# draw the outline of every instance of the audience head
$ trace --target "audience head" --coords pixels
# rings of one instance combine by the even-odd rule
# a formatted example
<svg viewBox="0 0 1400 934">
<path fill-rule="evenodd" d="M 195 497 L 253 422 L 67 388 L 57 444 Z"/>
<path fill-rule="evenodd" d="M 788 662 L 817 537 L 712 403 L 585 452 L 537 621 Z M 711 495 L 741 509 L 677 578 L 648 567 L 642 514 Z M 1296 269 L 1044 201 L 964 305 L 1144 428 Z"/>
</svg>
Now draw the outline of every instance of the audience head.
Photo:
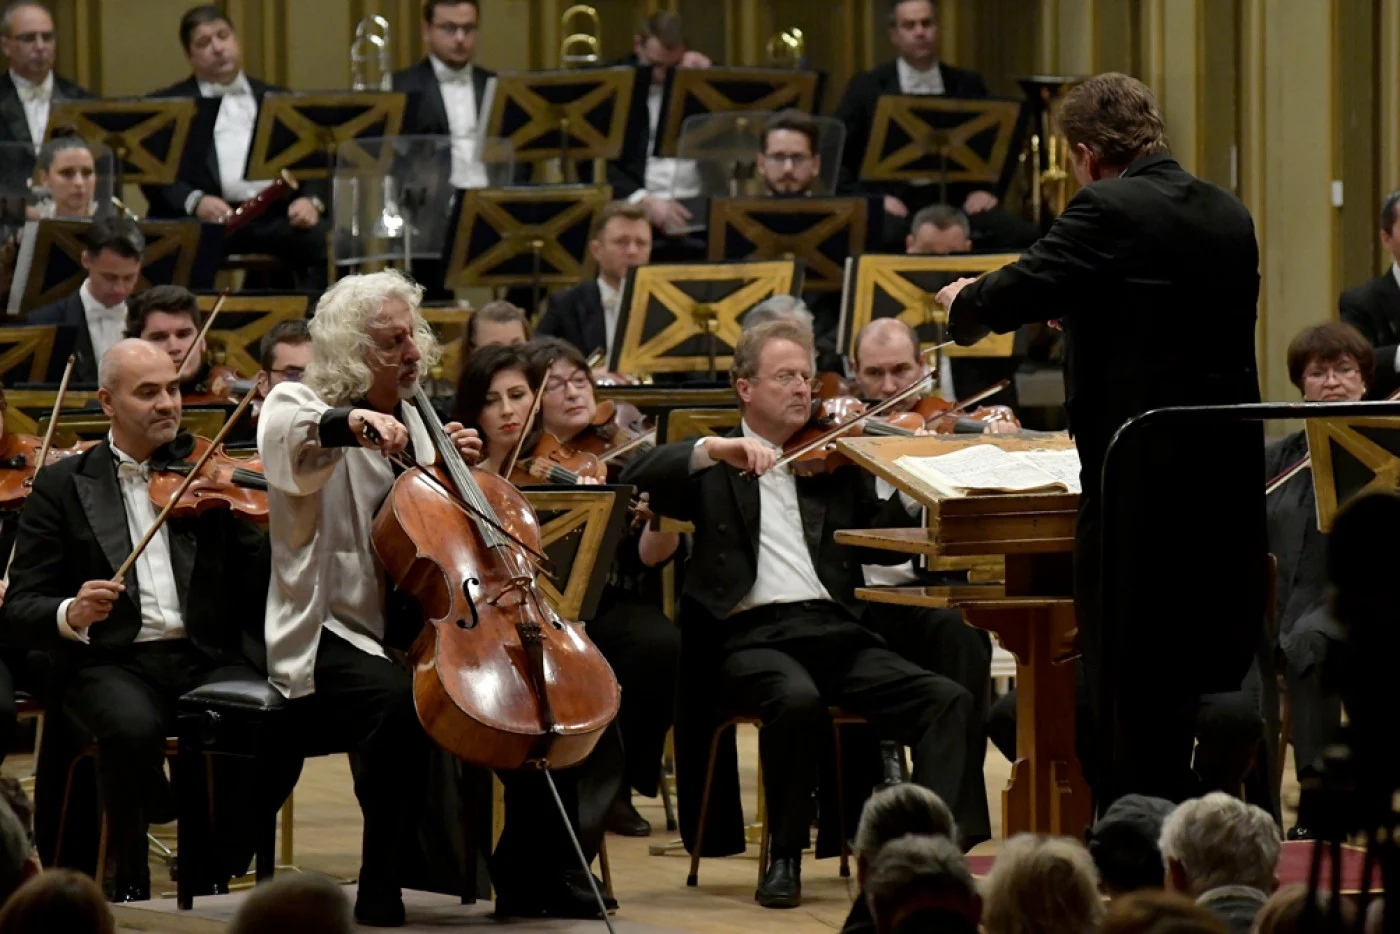
<svg viewBox="0 0 1400 934">
<path fill-rule="evenodd" d="M 899 392 L 924 375 L 926 369 L 921 355 L 918 335 L 907 323 L 895 316 L 873 319 L 857 333 L 854 345 L 855 379 L 862 399 L 882 401 Z M 914 397 L 898 408 L 907 410 L 919 401 Z"/>
<path fill-rule="evenodd" d="M 1228 934 L 1228 928 L 1224 921 L 1208 909 L 1179 893 L 1161 890 L 1140 890 L 1116 899 L 1108 906 L 1099 934 Z"/>
<path fill-rule="evenodd" d="M 912 255 L 945 255 L 970 252 L 973 248 L 970 221 L 964 212 L 952 206 L 941 204 L 934 204 L 917 211 L 911 222 L 910 231 L 906 238 L 906 253 Z"/>
<path fill-rule="evenodd" d="M 53 931 L 68 934 L 114 934 L 115 922 L 103 892 L 91 878 L 79 872 L 60 868 L 40 873 L 27 881 L 6 901 L 0 913 L 0 934 L 48 934 Z"/>
<path fill-rule="evenodd" d="M 98 398 L 104 413 L 110 418 L 113 441 L 123 451 L 138 461 L 144 461 L 160 446 L 173 440 L 179 429 L 182 405 L 177 367 L 168 353 L 157 345 L 135 338 L 126 338 L 113 345 L 100 360 Z"/>
<path fill-rule="evenodd" d="M 321 297 L 309 326 L 313 351 L 304 381 L 326 401 L 336 406 L 364 398 L 381 411 L 390 411 L 398 401 L 412 398 L 420 380 L 441 356 L 436 337 L 420 311 L 423 289 L 395 269 L 367 274 L 348 276 L 337 281 Z"/>
<path fill-rule="evenodd" d="M 1166 799 L 1142 795 L 1125 795 L 1115 801 L 1089 830 L 1088 849 L 1096 866 L 1105 893 L 1111 897 L 1142 889 L 1160 889 L 1164 886 L 1165 869 L 1158 845 L 1164 819 L 1176 806 Z"/>
<path fill-rule="evenodd" d="M 6 902 L 28 879 L 42 872 L 29 834 L 8 804 L 0 801 L 0 904 Z"/>
<path fill-rule="evenodd" d="M 922 71 L 933 67 L 938 61 L 940 41 L 937 0 L 891 0 L 889 7 L 889 36 L 896 53 L 915 69 Z"/>
<path fill-rule="evenodd" d="M 618 201 L 604 206 L 595 223 L 589 245 L 591 256 L 597 264 L 600 276 L 617 290 L 631 269 L 649 262 L 652 246 L 652 230 L 644 208 L 639 205 Z"/>
<path fill-rule="evenodd" d="M 922 786 L 908 782 L 879 790 L 868 798 L 862 810 L 855 834 L 853 850 L 856 857 L 858 882 L 863 889 L 870 868 L 883 845 L 906 835 L 940 836 L 956 840 L 956 825 L 950 809 L 936 793 Z"/>
<path fill-rule="evenodd" d="M 1254 923 L 1254 934 L 1313 934 L 1319 930 L 1317 923 L 1309 924 L 1305 914 L 1309 908 L 1308 887 L 1304 884 L 1299 883 L 1279 888 L 1269 899 L 1256 915 Z M 1321 891 L 1317 893 L 1315 918 L 1320 921 L 1334 910 L 1340 913 L 1341 930 L 1356 931 L 1356 905 L 1351 899 L 1343 897 L 1334 903 L 1330 892 Z"/>
<path fill-rule="evenodd" d="M 982 911 L 982 903 L 964 855 L 948 837 L 910 834 L 885 843 L 879 850 L 865 880 L 863 891 L 878 933 L 938 931 L 942 934 L 976 934 Z"/>
<path fill-rule="evenodd" d="M 481 347 L 498 344 L 518 344 L 530 341 L 531 331 L 528 318 L 524 310 L 507 301 L 497 300 L 488 303 L 478 310 L 471 312 L 462 338 L 461 359 L 464 365 L 474 352 Z"/>
<path fill-rule="evenodd" d="M 285 381 L 301 381 L 312 359 L 312 350 L 309 321 L 299 318 L 281 321 L 265 334 L 260 343 L 260 370 L 257 376 L 257 394 L 263 398 L 276 386 Z"/>
<path fill-rule="evenodd" d="M 96 161 L 92 151 L 85 140 L 75 132 L 60 132 L 42 145 L 37 158 L 38 180 L 40 185 L 48 190 L 56 218 L 84 218 L 90 216 L 96 189 Z"/>
<path fill-rule="evenodd" d="M 657 85 L 664 84 L 668 69 L 678 67 L 682 64 L 687 48 L 683 22 L 679 14 L 668 11 L 657 11 L 644 20 L 634 38 L 634 52 L 640 65 L 652 67 L 652 84 Z"/>
<path fill-rule="evenodd" d="M 1117 176 L 1137 159 L 1167 150 L 1163 119 L 1152 91 L 1138 79 L 1119 73 L 1106 73 L 1089 78 L 1066 93 L 1060 112 L 1061 127 L 1070 146 L 1071 163 L 1077 180 L 1083 186 L 1101 178 Z"/>
<path fill-rule="evenodd" d="M 1276 871 L 1281 845 L 1278 827 L 1267 812 L 1223 792 L 1212 793 L 1181 803 L 1164 820 L 1159 846 L 1167 872 L 1167 884 L 1172 889 L 1196 897 L 1211 889 L 1232 885 L 1246 886 L 1270 893 L 1276 886 Z"/>
<path fill-rule="evenodd" d="M 42 83 L 53 70 L 56 50 L 56 38 L 54 21 L 50 12 L 45 6 L 32 0 L 8 3 L 0 15 L 0 49 L 8 60 L 10 68 L 19 76 L 34 84 Z"/>
<path fill-rule="evenodd" d="M 94 298 L 105 307 L 112 307 L 127 301 L 140 279 L 142 257 L 145 246 L 144 238 L 137 223 L 125 217 L 106 216 L 96 218 L 88 226 L 81 262 L 87 274 L 88 287 Z"/>
<path fill-rule="evenodd" d="M 1093 861 L 1083 846 L 1073 839 L 1022 834 L 1012 838 L 1002 847 L 983 886 L 984 908 L 983 923 L 987 934 L 1091 934 L 1097 930 L 1104 911 Z"/>
<path fill-rule="evenodd" d="M 786 109 L 776 114 L 765 124 L 761 149 L 757 161 L 757 168 L 769 192 L 780 195 L 808 194 L 821 176 L 820 137 L 820 125 L 814 117 L 794 109 Z"/>
<path fill-rule="evenodd" d="M 591 424 L 597 410 L 593 379 L 587 360 L 576 346 L 558 338 L 542 337 L 529 342 L 528 352 L 534 371 L 544 379 L 539 418 L 540 426 L 562 442 L 567 443 Z"/>
<path fill-rule="evenodd" d="M 331 878 L 316 872 L 295 872 L 280 874 L 251 890 L 227 928 L 227 934 L 263 934 L 267 932 L 295 932 L 299 934 L 350 934 L 356 929 L 349 900 L 340 886 Z"/>
<path fill-rule="evenodd" d="M 735 348 L 730 375 L 744 419 L 751 428 L 770 442 L 782 444 L 810 419 L 815 365 L 813 336 L 810 329 L 792 321 L 777 320 L 744 330 Z"/>
<path fill-rule="evenodd" d="M 1375 354 L 1369 342 L 1351 325 L 1338 321 L 1330 321 L 1305 328 L 1296 335 L 1288 346 L 1286 358 L 1291 382 L 1301 391 L 1304 401 L 1319 402 L 1359 401 L 1363 398 L 1374 376 Z"/>
<path fill-rule="evenodd" d="M 784 294 L 777 294 L 770 297 L 757 304 L 742 316 L 740 329 L 745 330 L 773 321 L 782 320 L 790 321 L 804 327 L 810 332 L 813 328 L 813 315 L 800 297 Z"/>
<path fill-rule="evenodd" d="M 1380 240 L 1382 245 L 1394 258 L 1395 262 L 1400 263 L 1400 214 L 1400 189 L 1391 192 L 1383 199 L 1380 214 Z"/>
<path fill-rule="evenodd" d="M 186 358 L 194 347 L 202 322 L 197 297 L 182 285 L 157 285 L 137 295 L 129 302 L 125 327 L 125 337 L 138 338 L 161 347 L 170 355 L 178 368 L 183 367 Z"/>
<path fill-rule="evenodd" d="M 180 41 L 196 79 L 220 85 L 230 84 L 242 71 L 242 51 L 240 42 L 231 23 L 219 6 L 212 4 L 203 4 L 190 9 L 182 16 L 179 26 Z"/>
<path fill-rule="evenodd" d="M 534 388 L 539 382 L 539 377 L 526 346 L 515 344 L 494 344 L 477 349 L 465 363 L 457 385 L 455 418 L 465 426 L 476 428 L 482 437 L 488 460 L 498 463 L 518 440 L 534 401 Z"/>
<path fill-rule="evenodd" d="M 9 775 L 0 775 L 0 799 L 9 806 L 13 814 L 20 822 L 32 841 L 34 833 L 33 824 L 33 805 L 31 800 L 24 790 L 18 779 Z"/>
<path fill-rule="evenodd" d="M 474 56 L 477 41 L 480 10 L 478 0 L 427 0 L 423 5 L 422 39 L 424 47 L 435 57 L 450 68 L 461 69 L 470 63 Z"/>
</svg>

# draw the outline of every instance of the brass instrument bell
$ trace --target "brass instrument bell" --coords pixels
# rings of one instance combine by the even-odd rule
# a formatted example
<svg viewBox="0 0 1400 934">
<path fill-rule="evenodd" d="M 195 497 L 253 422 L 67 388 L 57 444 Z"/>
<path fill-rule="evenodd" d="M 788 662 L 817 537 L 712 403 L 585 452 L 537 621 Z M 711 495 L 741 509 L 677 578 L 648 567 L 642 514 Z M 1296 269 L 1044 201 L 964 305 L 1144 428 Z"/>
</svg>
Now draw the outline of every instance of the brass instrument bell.
<svg viewBox="0 0 1400 934">
<path fill-rule="evenodd" d="M 566 68 L 593 66 L 601 62 L 601 20 L 596 8 L 585 4 L 577 4 L 566 9 L 561 17 L 560 32 L 563 36 L 560 43 L 559 56 L 561 65 Z M 580 18 L 587 21 L 584 29 L 579 29 L 572 23 Z"/>
<path fill-rule="evenodd" d="M 806 61 L 805 36 L 801 28 L 793 27 L 776 34 L 769 39 L 766 48 L 767 59 L 773 67 L 788 68 L 799 70 L 805 67 Z"/>
</svg>

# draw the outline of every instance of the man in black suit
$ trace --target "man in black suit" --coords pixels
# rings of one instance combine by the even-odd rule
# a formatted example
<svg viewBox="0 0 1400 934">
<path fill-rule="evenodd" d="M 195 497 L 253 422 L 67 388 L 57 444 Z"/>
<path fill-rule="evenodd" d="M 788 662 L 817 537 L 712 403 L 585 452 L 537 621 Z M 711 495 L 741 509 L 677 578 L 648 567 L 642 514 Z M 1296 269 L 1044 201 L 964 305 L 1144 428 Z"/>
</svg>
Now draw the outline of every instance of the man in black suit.
<svg viewBox="0 0 1400 934">
<path fill-rule="evenodd" d="M 731 374 L 744 422 L 728 436 L 664 445 L 635 458 L 621 478 L 647 492 L 656 512 L 695 524 L 693 556 L 686 569 L 682 615 L 684 677 L 705 679 L 708 702 L 725 713 L 761 716 L 760 748 L 774 859 L 755 895 L 764 907 L 793 907 L 800 903 L 800 855 L 808 840 L 823 748 L 830 734 L 829 704 L 867 716 L 878 734 L 914 748 L 915 780 L 935 790 L 953 807 L 968 846 L 986 837 L 990 829 L 982 771 L 983 728 L 967 690 L 898 656 L 862 622 L 867 608 L 853 593 L 863 583 L 861 563 L 888 563 L 898 557 L 836 544 L 836 530 L 915 524 L 919 510 L 901 496 L 879 501 L 872 477 L 852 467 L 798 479 L 789 467 L 774 467 L 783 446 L 809 419 L 814 350 L 810 331 L 793 321 L 774 321 L 746 330 L 736 346 Z M 682 736 L 687 724 L 677 721 L 677 745 L 686 757 L 708 746 L 708 736 Z"/>
<path fill-rule="evenodd" d="M 179 35 L 193 74 L 184 80 L 147 96 L 151 97 L 203 99 L 176 181 L 169 186 L 144 188 L 152 218 L 196 218 L 206 224 L 224 224 L 237 206 L 263 192 L 272 182 L 247 180 L 244 175 L 262 100 L 267 93 L 286 90 L 247 76 L 242 69 L 242 47 L 228 20 L 218 7 L 208 5 L 193 7 L 181 19 Z M 283 260 L 305 290 L 318 290 L 326 281 L 326 200 L 329 187 L 322 181 L 303 182 L 296 196 L 282 200 L 223 240 L 223 254 L 266 253 Z"/>
<path fill-rule="evenodd" d="M 122 217 L 108 216 L 93 220 L 86 233 L 86 247 L 80 259 L 88 275 L 76 293 L 47 306 L 32 311 L 27 318 L 26 324 L 71 327 L 75 331 L 73 349 L 76 359 L 73 380 L 77 383 L 95 384 L 98 380 L 99 361 L 109 348 L 122 338 L 126 322 L 127 302 L 139 281 L 145 241 L 135 221 Z"/>
<path fill-rule="evenodd" d="M 834 115 L 847 127 L 843 161 L 843 182 L 854 187 L 858 182 L 880 96 L 907 94 L 942 95 L 953 98 L 985 98 L 988 92 L 980 74 L 951 66 L 939 60 L 940 37 L 936 3 L 932 0 L 890 0 L 889 38 L 897 53 L 895 61 L 853 76 Z M 885 195 L 886 217 L 905 218 L 937 196 L 937 185 L 876 185 Z M 988 191 L 972 191 L 967 194 L 962 207 L 970 214 L 994 208 L 998 200 Z"/>
<path fill-rule="evenodd" d="M 92 94 L 75 83 L 59 76 L 53 70 L 56 47 L 54 22 L 49 11 L 40 2 L 10 4 L 0 22 L 0 48 L 10 64 L 8 72 L 0 77 L 0 143 L 22 143 L 37 146 L 43 141 L 51 105 L 55 101 L 90 98 Z M 33 172 L 32 158 L 23 173 Z"/>
<path fill-rule="evenodd" d="M 1400 387 L 1400 189 L 1386 196 L 1382 206 L 1380 220 L 1380 242 L 1395 260 L 1385 273 L 1363 284 L 1343 292 L 1338 300 L 1341 321 L 1354 326 L 1375 348 L 1375 373 L 1366 398 L 1386 399 Z"/>
<path fill-rule="evenodd" d="M 638 205 L 613 201 L 600 211 L 590 242 L 590 252 L 598 267 L 598 276 L 567 290 L 550 295 L 549 305 L 536 330 L 537 335 L 559 337 L 574 345 L 586 358 L 601 350 L 609 360 L 616 340 L 622 288 L 629 271 L 650 261 L 652 233 L 646 212 Z"/>
<path fill-rule="evenodd" d="M 1179 800 L 1190 793 L 1195 701 L 1202 694 L 1237 690 L 1250 666 L 1264 609 L 1266 543 L 1261 485 L 1263 436 L 1258 424 L 1149 428 L 1117 445 L 1111 488 L 1101 488 L 1106 451 L 1116 431 L 1135 415 L 1164 406 L 1258 402 L 1254 333 L 1259 283 L 1257 246 L 1249 213 L 1232 195 L 1185 172 L 1167 151 L 1161 117 L 1150 91 L 1134 78 L 1108 73 L 1089 79 L 1066 96 L 1062 119 L 1081 189 L 1046 235 L 1016 262 L 977 280 L 961 279 L 941 290 L 937 300 L 950 310 L 950 333 L 963 345 L 1037 321 L 1060 320 L 1064 326 L 1068 409 L 1082 465 L 1083 484 L 1075 553 L 1075 591 L 1079 636 L 1100 743 L 1100 806 L 1134 791 Z M 1208 337 L 1189 346 L 1163 338 L 1161 328 L 1188 306 Z M 1179 564 L 1184 556 L 1209 573 L 1193 584 L 1190 612 L 1181 612 Z"/>
<path fill-rule="evenodd" d="M 113 423 L 108 438 L 82 455 L 58 462 L 40 472 L 21 515 L 3 626 L 9 641 L 55 653 L 59 665 L 57 693 L 64 711 L 99 744 L 100 781 L 116 867 L 112 898 L 121 901 L 149 898 L 146 833 L 148 824 L 173 819 L 173 800 L 164 773 L 166 738 L 173 733 L 175 705 L 181 695 L 202 684 L 228 680 L 263 681 L 241 652 L 242 632 L 260 628 L 266 591 L 266 568 L 258 569 L 262 533 L 226 512 L 214 511 L 193 519 L 173 519 L 161 528 L 120 584 L 110 580 L 158 515 L 149 490 L 150 470 L 178 455 L 181 406 L 175 365 L 165 350 L 132 338 L 118 343 L 103 356 L 99 401 Z M 181 871 L 202 873 L 201 882 L 216 885 L 246 871 L 251 853 L 246 841 L 227 839 L 224 852 L 213 864 L 201 867 L 181 856 Z M 227 770 L 216 766 L 216 785 L 236 792 L 222 797 L 236 807 L 249 783 L 223 784 Z M 247 814 L 240 820 L 219 821 L 223 827 L 247 827 Z"/>
</svg>

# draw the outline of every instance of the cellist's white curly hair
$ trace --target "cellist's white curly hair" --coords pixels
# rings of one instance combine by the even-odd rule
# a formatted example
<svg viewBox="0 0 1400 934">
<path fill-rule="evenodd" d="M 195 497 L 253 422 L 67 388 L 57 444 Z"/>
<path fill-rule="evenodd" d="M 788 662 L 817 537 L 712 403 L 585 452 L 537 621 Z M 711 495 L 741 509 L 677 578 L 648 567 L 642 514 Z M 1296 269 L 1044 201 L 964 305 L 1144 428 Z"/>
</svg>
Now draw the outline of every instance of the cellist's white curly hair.
<svg viewBox="0 0 1400 934">
<path fill-rule="evenodd" d="M 382 313 L 385 303 L 393 298 L 403 301 L 412 311 L 414 340 L 421 355 L 418 365 L 418 376 L 420 380 L 439 359 L 441 352 L 437 339 L 420 310 L 424 289 L 395 269 L 367 274 L 348 276 L 336 282 L 321 296 L 309 325 L 314 355 L 303 380 L 329 404 L 339 405 L 363 398 L 373 384 L 373 375 L 368 363 L 369 355 L 378 351 L 370 333 Z"/>
</svg>

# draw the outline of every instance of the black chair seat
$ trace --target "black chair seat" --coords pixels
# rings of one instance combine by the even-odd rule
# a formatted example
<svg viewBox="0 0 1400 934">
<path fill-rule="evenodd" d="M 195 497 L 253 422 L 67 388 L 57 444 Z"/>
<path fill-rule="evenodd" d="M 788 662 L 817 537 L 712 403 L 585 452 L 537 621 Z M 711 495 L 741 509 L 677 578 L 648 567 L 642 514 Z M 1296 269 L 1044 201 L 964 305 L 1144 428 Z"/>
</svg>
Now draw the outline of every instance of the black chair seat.
<svg viewBox="0 0 1400 934">
<path fill-rule="evenodd" d="M 284 708 L 287 700 L 267 680 L 233 680 L 216 682 L 204 685 L 187 693 L 180 698 L 179 705 L 182 712 L 199 712 L 211 710 L 221 712 L 267 712 Z"/>
</svg>

